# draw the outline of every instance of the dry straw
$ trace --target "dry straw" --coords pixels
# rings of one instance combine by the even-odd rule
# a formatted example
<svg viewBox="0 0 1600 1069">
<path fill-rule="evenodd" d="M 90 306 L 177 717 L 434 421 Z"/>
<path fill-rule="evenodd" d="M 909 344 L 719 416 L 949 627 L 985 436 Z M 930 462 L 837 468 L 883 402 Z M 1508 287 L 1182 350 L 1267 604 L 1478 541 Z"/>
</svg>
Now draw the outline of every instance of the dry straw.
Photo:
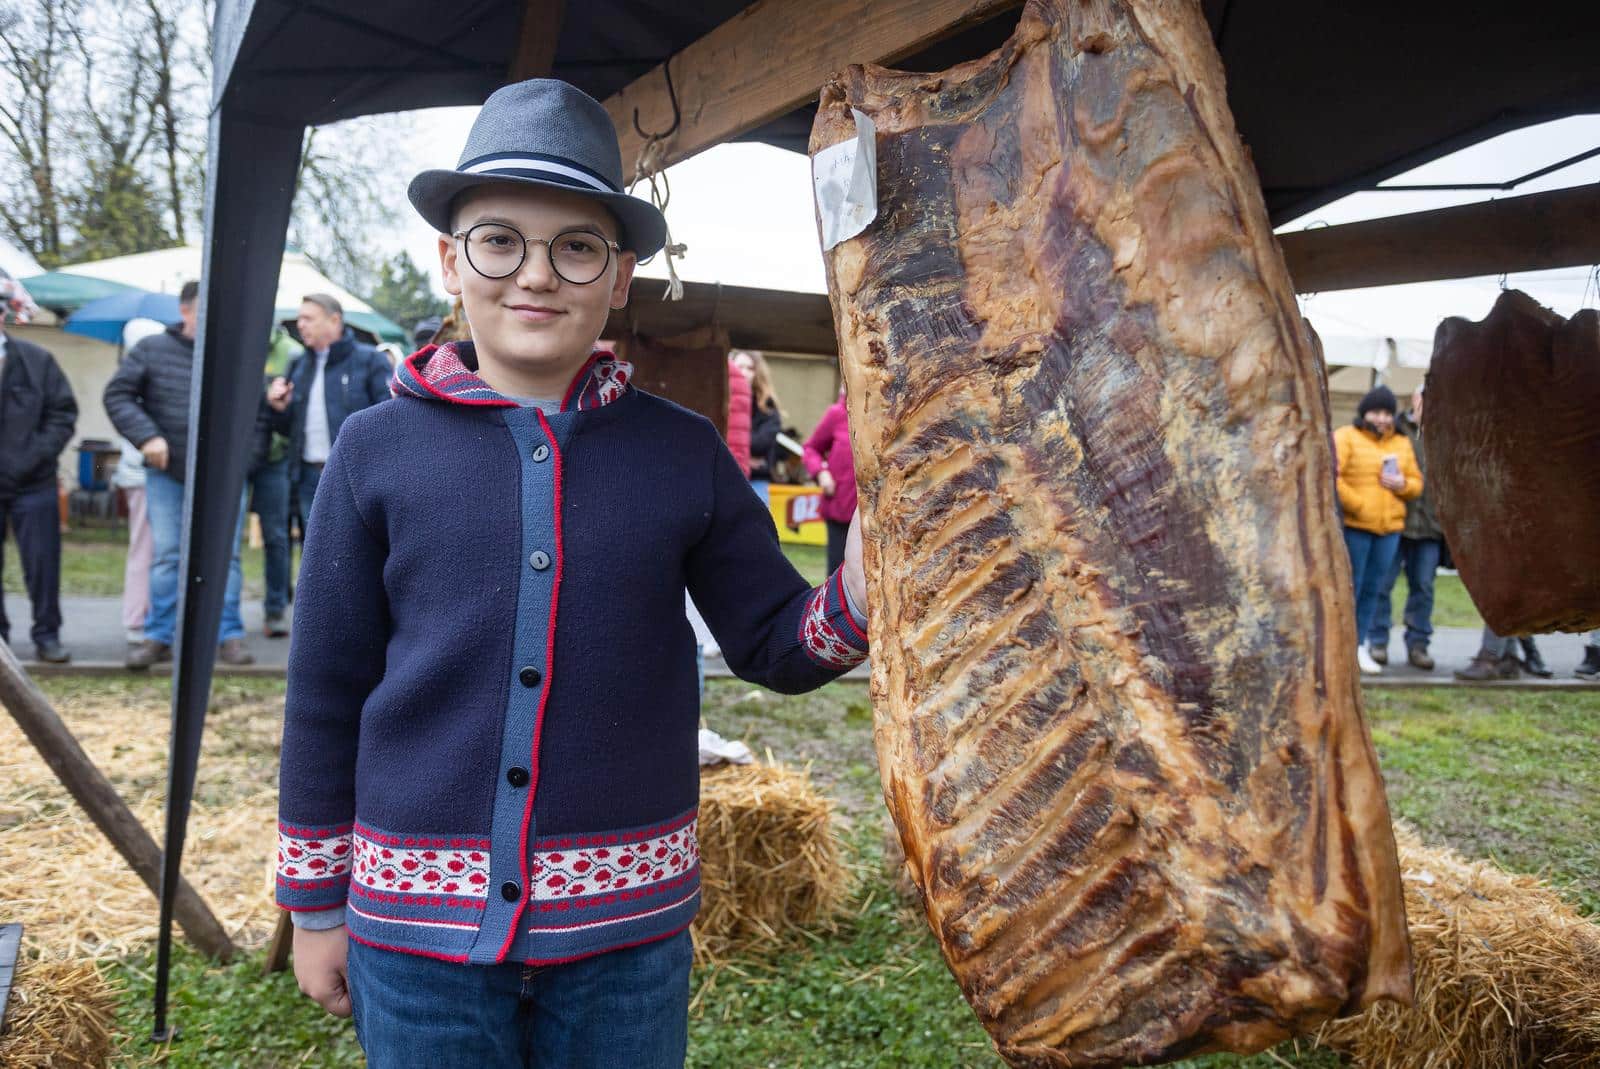
<svg viewBox="0 0 1600 1069">
<path fill-rule="evenodd" d="M 1384 1003 L 1361 1015 L 1328 1025 L 1320 1038 L 1367 1069 L 1571 1069 L 1600 1066 L 1600 926 L 1582 917 L 1549 886 L 1530 876 L 1508 874 L 1489 862 L 1468 860 L 1449 850 L 1424 846 L 1411 828 L 1397 828 L 1415 970 L 1415 1005 L 1407 1009 Z"/>
<path fill-rule="evenodd" d="M 849 879 L 833 829 L 833 803 L 812 785 L 808 771 L 758 763 L 706 769 L 702 776 L 698 825 L 702 863 L 703 906 L 692 930 L 698 961 L 710 964 L 767 950 L 818 928 L 829 929 L 849 893 Z"/>
<path fill-rule="evenodd" d="M 24 924 L 24 943 L 0 1045 L 0 1067 L 104 1065 L 115 998 L 93 962 L 126 956 L 150 945 L 156 935 L 156 899 L 70 797 L 8 715 L 0 714 L 0 838 L 6 861 L 0 868 L 0 904 L 6 920 Z M 281 702 L 221 702 L 213 712 L 202 757 L 200 791 L 190 824 L 184 871 L 240 946 L 253 947 L 269 938 L 277 912 L 262 887 L 262 863 L 274 850 L 276 747 Z M 105 772 L 141 821 L 159 836 L 166 771 L 168 728 L 165 694 L 153 691 L 129 701 L 65 700 L 58 709 L 94 762 Z"/>
<path fill-rule="evenodd" d="M 6 1032 L 0 1036 L 0 1064 L 10 1069 L 97 1069 L 105 1064 L 111 1045 L 111 1027 L 117 994 L 90 961 L 57 962 L 20 960 L 6 1017 Z"/>
</svg>

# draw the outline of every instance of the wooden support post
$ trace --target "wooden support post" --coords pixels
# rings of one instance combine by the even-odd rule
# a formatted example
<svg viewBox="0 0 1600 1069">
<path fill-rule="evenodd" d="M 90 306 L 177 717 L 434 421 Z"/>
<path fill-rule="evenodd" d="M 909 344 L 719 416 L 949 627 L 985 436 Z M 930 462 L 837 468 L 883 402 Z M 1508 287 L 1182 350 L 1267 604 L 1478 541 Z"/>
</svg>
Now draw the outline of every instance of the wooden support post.
<svg viewBox="0 0 1600 1069">
<path fill-rule="evenodd" d="M 280 911 L 268 949 L 263 970 L 268 975 L 286 970 L 289 962 L 292 948 L 293 928 L 291 915 L 286 911 Z"/>
<path fill-rule="evenodd" d="M 850 0 L 759 0 L 678 53 L 669 61 L 681 117 L 679 128 L 667 144 L 663 167 L 756 128 L 816 98 L 824 81 L 851 63 L 891 63 L 1019 4 L 1021 0 L 876 0 L 868 5 Z M 665 69 L 659 65 L 604 102 L 618 131 L 625 174 L 630 172 L 645 141 L 634 129 L 635 108 L 645 132 L 663 132 L 673 125 L 674 110 L 667 89 Z"/>
<path fill-rule="evenodd" d="M 1303 293 L 1589 265 L 1600 261 L 1600 182 L 1583 186 L 1283 234 L 1278 237 L 1296 291 Z"/>
<path fill-rule="evenodd" d="M 552 72 L 564 15 L 565 0 L 525 0 L 516 52 L 507 73 L 507 84 L 532 78 L 547 78 Z"/>
<path fill-rule="evenodd" d="M 161 849 L 106 778 L 91 761 L 50 704 L 46 696 L 28 676 L 9 648 L 0 642 L 0 700 L 67 790 L 154 894 L 160 896 Z M 195 946 L 210 957 L 227 962 L 236 951 L 223 926 L 187 880 L 180 880 L 175 906 L 175 917 Z"/>
</svg>

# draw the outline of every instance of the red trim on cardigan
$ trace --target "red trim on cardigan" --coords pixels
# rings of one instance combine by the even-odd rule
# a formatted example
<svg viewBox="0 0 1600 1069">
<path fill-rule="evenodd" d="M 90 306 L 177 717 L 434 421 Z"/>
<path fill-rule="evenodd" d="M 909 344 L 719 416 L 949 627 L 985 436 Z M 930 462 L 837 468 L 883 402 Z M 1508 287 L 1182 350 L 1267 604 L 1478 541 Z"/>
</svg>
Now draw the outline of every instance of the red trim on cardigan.
<svg viewBox="0 0 1600 1069">
<path fill-rule="evenodd" d="M 562 456 L 559 444 L 543 411 L 535 409 L 535 414 L 552 451 L 555 563 L 546 640 L 546 659 L 542 690 L 537 710 L 532 738 L 525 810 L 519 838 L 519 857 L 522 879 L 522 895 L 512 920 L 506 941 L 496 956 L 497 963 L 503 960 L 515 938 L 517 926 L 532 896 L 528 870 L 528 841 L 535 796 L 539 780 L 539 752 L 543 723 L 552 683 L 559 597 L 564 567 L 564 550 L 562 530 Z"/>
<path fill-rule="evenodd" d="M 598 360 L 601 354 L 599 350 L 591 352 L 589 357 L 572 379 L 562 399 L 559 411 L 563 412 L 568 411 L 571 404 L 575 399 L 575 391 L 577 391 L 577 396 L 581 398 L 580 384 L 587 383 L 591 369 Z"/>
<path fill-rule="evenodd" d="M 563 958 L 546 959 L 542 958 L 524 959 L 524 964 L 539 966 L 546 966 L 567 964 L 593 957 L 616 950 L 630 949 L 671 938 L 685 931 L 693 921 L 691 921 L 660 935 L 655 935 L 638 940 Z"/>
</svg>

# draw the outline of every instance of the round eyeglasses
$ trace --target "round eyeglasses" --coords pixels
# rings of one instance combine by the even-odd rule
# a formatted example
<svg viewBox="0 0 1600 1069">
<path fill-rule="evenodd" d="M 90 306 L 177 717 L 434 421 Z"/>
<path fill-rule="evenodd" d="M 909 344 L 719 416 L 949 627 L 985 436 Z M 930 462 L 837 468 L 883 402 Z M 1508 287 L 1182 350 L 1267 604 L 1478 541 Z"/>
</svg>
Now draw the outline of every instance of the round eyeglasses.
<svg viewBox="0 0 1600 1069">
<path fill-rule="evenodd" d="M 505 279 L 520 270 L 526 259 L 529 244 L 544 244 L 551 269 L 563 280 L 574 285 L 585 285 L 595 282 L 605 273 L 614 252 L 621 253 L 620 245 L 588 230 L 576 229 L 563 231 L 551 239 L 529 238 L 513 227 L 502 223 L 482 222 L 452 236 L 463 241 L 467 261 L 480 275 L 490 279 Z"/>
</svg>

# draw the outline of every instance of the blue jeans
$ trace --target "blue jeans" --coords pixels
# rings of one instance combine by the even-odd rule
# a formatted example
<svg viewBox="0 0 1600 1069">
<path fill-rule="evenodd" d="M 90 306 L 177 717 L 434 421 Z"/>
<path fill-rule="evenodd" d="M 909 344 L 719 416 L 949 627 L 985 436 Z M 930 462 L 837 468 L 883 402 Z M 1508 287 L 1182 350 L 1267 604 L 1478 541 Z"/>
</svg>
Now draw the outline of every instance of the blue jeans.
<svg viewBox="0 0 1600 1069">
<path fill-rule="evenodd" d="M 1431 616 L 1433 610 L 1435 577 L 1443 543 L 1434 539 L 1418 540 L 1401 537 L 1398 550 L 1388 570 L 1376 604 L 1372 623 L 1367 635 L 1369 644 L 1381 648 L 1387 648 L 1392 620 L 1392 591 L 1403 568 L 1406 577 L 1408 592 L 1403 612 L 1406 647 L 1427 649 L 1433 631 Z"/>
<path fill-rule="evenodd" d="M 281 616 L 287 607 L 290 576 L 290 553 L 288 523 L 289 501 L 288 460 L 284 458 L 276 462 L 263 463 L 254 469 L 249 476 L 250 508 L 260 519 L 264 548 L 265 614 L 269 617 Z"/>
<path fill-rule="evenodd" d="M 1399 532 L 1382 536 L 1346 526 L 1343 532 L 1350 558 L 1356 605 L 1356 638 L 1358 643 L 1370 633 L 1381 593 L 1400 540 Z"/>
<path fill-rule="evenodd" d="M 666 939 L 558 965 L 462 965 L 349 942 L 348 975 L 357 1034 L 371 1069 L 508 1069 L 512 1067 L 547 1069 L 681 1069 L 686 1056 L 691 944 L 687 931 Z"/>
<path fill-rule="evenodd" d="M 145 638 L 171 646 L 174 642 L 177 612 L 184 490 L 183 482 L 153 468 L 146 468 L 146 493 L 147 507 L 154 548 L 150 579 L 150 608 L 145 621 Z M 239 546 L 245 512 L 242 494 L 233 539 L 233 550 L 226 587 L 219 641 L 244 637 L 245 632 L 240 612 L 242 580 Z"/>
</svg>

